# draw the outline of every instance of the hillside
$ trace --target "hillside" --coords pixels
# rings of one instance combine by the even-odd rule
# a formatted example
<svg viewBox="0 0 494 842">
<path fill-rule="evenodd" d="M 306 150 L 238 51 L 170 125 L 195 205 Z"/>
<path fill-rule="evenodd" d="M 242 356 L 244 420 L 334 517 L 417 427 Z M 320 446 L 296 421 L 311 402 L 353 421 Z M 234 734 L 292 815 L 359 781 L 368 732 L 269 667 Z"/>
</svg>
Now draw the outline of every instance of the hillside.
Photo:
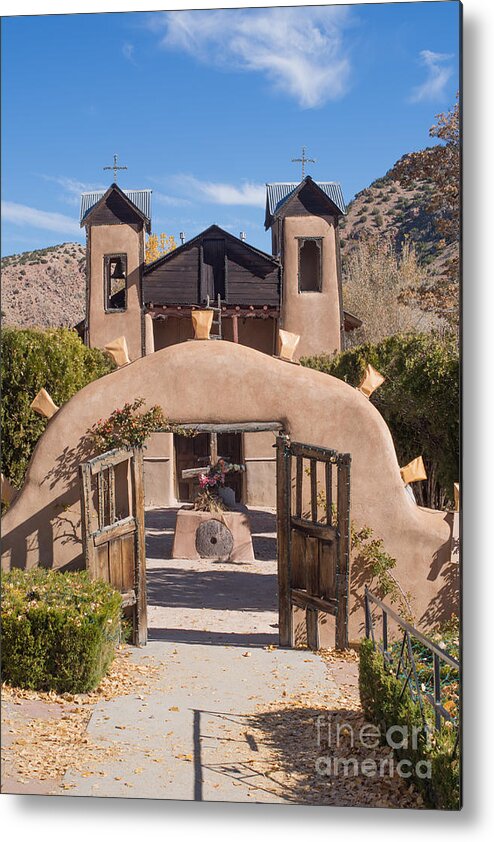
<svg viewBox="0 0 494 842">
<path fill-rule="evenodd" d="M 407 189 L 386 174 L 358 193 L 349 204 L 347 216 L 340 221 L 342 254 L 343 261 L 357 239 L 364 237 L 382 235 L 391 238 L 400 249 L 406 236 L 414 244 L 420 264 L 426 265 L 432 274 L 442 274 L 444 262 L 452 256 L 457 247 L 453 245 L 445 245 L 436 229 L 434 216 L 428 211 L 428 207 L 433 187 L 426 182 L 418 183 L 413 188 Z"/>
<path fill-rule="evenodd" d="M 2 259 L 2 309 L 5 324 L 19 326 L 73 326 L 84 318 L 85 300 L 85 249 L 81 244 L 67 243 Z M 434 218 L 427 209 L 432 187 L 426 183 L 417 184 L 413 189 L 405 189 L 386 174 L 357 194 L 348 206 L 348 215 L 341 220 L 341 242 L 343 263 L 358 238 L 379 235 L 390 236 L 400 247 L 406 236 L 415 244 L 418 258 L 432 273 L 441 274 L 445 260 L 453 255 L 456 245 L 445 246 L 435 228 Z"/>
<path fill-rule="evenodd" d="M 84 318 L 86 281 L 85 276 L 85 247 L 76 243 L 65 243 L 55 246 L 3 258 L 1 262 L 2 300 L 1 307 L 5 324 L 21 327 L 36 326 L 44 327 L 73 326 Z"/>
</svg>

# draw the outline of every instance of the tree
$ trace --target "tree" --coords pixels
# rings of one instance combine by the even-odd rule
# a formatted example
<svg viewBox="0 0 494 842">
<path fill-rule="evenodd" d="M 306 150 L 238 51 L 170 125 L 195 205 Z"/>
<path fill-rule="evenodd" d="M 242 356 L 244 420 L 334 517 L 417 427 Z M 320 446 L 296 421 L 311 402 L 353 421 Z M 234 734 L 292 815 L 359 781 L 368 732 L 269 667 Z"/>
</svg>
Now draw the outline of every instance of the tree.
<svg viewBox="0 0 494 842">
<path fill-rule="evenodd" d="M 417 152 L 411 153 L 402 157 L 388 174 L 407 188 L 425 181 L 429 182 L 433 187 L 428 200 L 428 209 L 434 216 L 436 229 L 443 239 L 441 245 L 449 247 L 443 274 L 434 276 L 410 291 L 409 299 L 416 301 L 423 310 L 436 313 L 453 325 L 457 324 L 459 315 L 459 265 L 458 246 L 460 234 L 460 168 L 461 164 L 460 141 L 460 122 L 459 101 L 449 112 L 436 115 L 437 123 L 431 127 L 429 134 L 443 142 Z"/>
<path fill-rule="evenodd" d="M 148 264 L 156 260 L 160 257 L 170 252 L 176 248 L 175 238 L 162 232 L 160 235 L 154 234 L 149 235 L 146 243 L 145 258 L 145 263 Z"/>
<path fill-rule="evenodd" d="M 2 329 L 2 361 L 3 371 L 1 416 L 2 432 L 2 470 L 15 486 L 21 487 L 30 457 L 47 424 L 47 419 L 36 414 L 29 406 L 41 387 L 46 388 L 56 404 L 60 406 L 91 381 L 113 370 L 115 365 L 108 355 L 100 350 L 87 348 L 82 342 L 75 331 L 63 328 L 43 330 L 6 327 Z"/>
<path fill-rule="evenodd" d="M 301 364 L 324 372 L 356 386 L 360 381 L 368 362 L 384 375 L 387 380 L 372 394 L 371 401 L 379 410 L 390 429 L 401 466 L 405 465 L 419 454 L 423 454 L 428 480 L 417 482 L 412 485 L 418 504 L 439 509 L 451 507 L 453 502 L 453 483 L 458 481 L 459 473 L 459 357 L 456 339 L 453 335 L 411 334 L 391 336 L 376 344 L 367 343 L 332 357 L 325 355 L 302 358 Z"/>
<path fill-rule="evenodd" d="M 357 241 L 344 261 L 343 276 L 343 299 L 345 308 L 363 320 L 363 325 L 346 336 L 347 347 L 366 342 L 376 343 L 393 334 L 416 330 L 419 325 L 422 331 L 434 326 L 435 319 L 401 300 L 412 289 L 425 283 L 426 271 L 419 265 L 414 247 L 409 240 L 405 240 L 400 251 L 390 237 L 368 237 Z"/>
</svg>

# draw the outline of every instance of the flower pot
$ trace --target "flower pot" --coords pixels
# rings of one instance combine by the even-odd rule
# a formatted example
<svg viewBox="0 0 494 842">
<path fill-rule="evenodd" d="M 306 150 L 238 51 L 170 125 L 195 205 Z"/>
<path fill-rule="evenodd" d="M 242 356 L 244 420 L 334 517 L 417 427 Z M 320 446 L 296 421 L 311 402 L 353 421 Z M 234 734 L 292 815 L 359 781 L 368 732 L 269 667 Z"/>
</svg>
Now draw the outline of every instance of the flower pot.
<svg viewBox="0 0 494 842">
<path fill-rule="evenodd" d="M 194 331 L 194 338 L 200 340 L 209 339 L 213 317 L 213 310 L 194 310 L 191 314 Z"/>
</svg>

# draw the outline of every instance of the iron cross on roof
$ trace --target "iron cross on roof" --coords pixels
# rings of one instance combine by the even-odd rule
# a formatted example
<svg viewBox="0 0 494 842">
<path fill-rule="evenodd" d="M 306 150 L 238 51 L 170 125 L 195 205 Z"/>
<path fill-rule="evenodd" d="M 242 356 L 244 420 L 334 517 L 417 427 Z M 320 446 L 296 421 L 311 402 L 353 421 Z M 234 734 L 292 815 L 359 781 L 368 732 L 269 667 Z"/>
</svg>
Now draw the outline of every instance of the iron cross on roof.
<svg viewBox="0 0 494 842">
<path fill-rule="evenodd" d="M 114 154 L 113 159 L 113 165 L 103 167 L 103 170 L 113 170 L 114 176 L 114 183 L 118 182 L 117 181 L 117 170 L 128 170 L 127 166 L 118 166 L 117 163 L 118 158 L 117 154 Z"/>
<path fill-rule="evenodd" d="M 305 164 L 310 162 L 312 163 L 316 163 L 316 160 L 311 158 L 306 157 L 306 148 L 304 145 L 302 148 L 302 158 L 292 159 L 292 162 L 297 162 L 302 164 L 302 181 L 305 176 Z"/>
</svg>

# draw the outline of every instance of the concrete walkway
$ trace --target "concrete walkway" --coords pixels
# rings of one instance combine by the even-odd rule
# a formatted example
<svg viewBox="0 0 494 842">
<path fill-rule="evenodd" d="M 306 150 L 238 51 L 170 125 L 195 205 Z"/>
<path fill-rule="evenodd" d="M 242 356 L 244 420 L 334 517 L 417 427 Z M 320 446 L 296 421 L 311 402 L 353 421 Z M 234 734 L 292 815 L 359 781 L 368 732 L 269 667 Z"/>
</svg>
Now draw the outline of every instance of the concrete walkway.
<svg viewBox="0 0 494 842">
<path fill-rule="evenodd" d="M 119 743 L 122 753 L 94 769 L 95 775 L 66 774 L 64 784 L 71 785 L 70 794 L 231 801 L 287 801 L 279 786 L 265 775 L 266 758 L 249 723 L 257 708 L 288 697 L 307 688 L 324 700 L 339 692 L 322 659 L 307 652 L 277 649 L 276 530 L 274 514 L 261 511 L 251 514 L 256 562 L 232 564 L 170 560 L 175 514 L 174 510 L 154 510 L 147 513 L 148 622 L 149 646 L 132 652 L 133 660 L 151 658 L 163 665 L 161 680 L 145 698 L 138 694 L 100 702 L 93 711 L 87 734 L 97 744 Z"/>
<path fill-rule="evenodd" d="M 188 800 L 318 804 L 348 806 L 421 807 L 421 799 L 407 780 L 356 775 L 320 776 L 318 761 L 334 753 L 333 735 L 341 730 L 342 743 L 338 737 L 337 754 L 342 763 L 368 760 L 369 749 L 354 744 L 353 737 L 364 724 L 358 696 L 356 655 L 278 649 L 274 514 L 267 512 L 251 512 L 256 562 L 240 564 L 170 560 L 175 512 L 155 509 L 147 514 L 147 558 L 149 598 L 149 644 L 141 649 L 129 646 L 117 656 L 107 690 L 100 696 L 57 698 L 57 708 L 50 699 L 29 699 L 15 692 L 4 714 L 7 738 L 3 791 Z M 390 749 L 380 746 L 369 753 L 377 763 L 385 762 Z"/>
<path fill-rule="evenodd" d="M 72 795 L 96 795 L 187 800 L 281 802 L 292 799 L 284 797 L 282 787 L 267 774 L 273 765 L 272 758 L 259 743 L 258 730 L 250 726 L 250 717 L 259 705 L 279 700 L 306 687 L 322 698 L 328 698 L 330 688 L 336 691 L 336 685 L 330 681 L 323 660 L 317 657 L 305 658 L 302 652 L 248 647 L 163 642 L 155 641 L 133 655 L 138 659 L 151 655 L 163 664 L 163 676 L 153 691 L 143 698 L 128 696 L 100 703 L 95 707 L 88 729 L 89 738 L 98 744 L 119 743 L 121 754 L 94 767 L 94 774 L 66 774 L 64 783 L 75 785 L 69 790 Z M 314 723 L 307 727 L 315 734 Z"/>
</svg>

